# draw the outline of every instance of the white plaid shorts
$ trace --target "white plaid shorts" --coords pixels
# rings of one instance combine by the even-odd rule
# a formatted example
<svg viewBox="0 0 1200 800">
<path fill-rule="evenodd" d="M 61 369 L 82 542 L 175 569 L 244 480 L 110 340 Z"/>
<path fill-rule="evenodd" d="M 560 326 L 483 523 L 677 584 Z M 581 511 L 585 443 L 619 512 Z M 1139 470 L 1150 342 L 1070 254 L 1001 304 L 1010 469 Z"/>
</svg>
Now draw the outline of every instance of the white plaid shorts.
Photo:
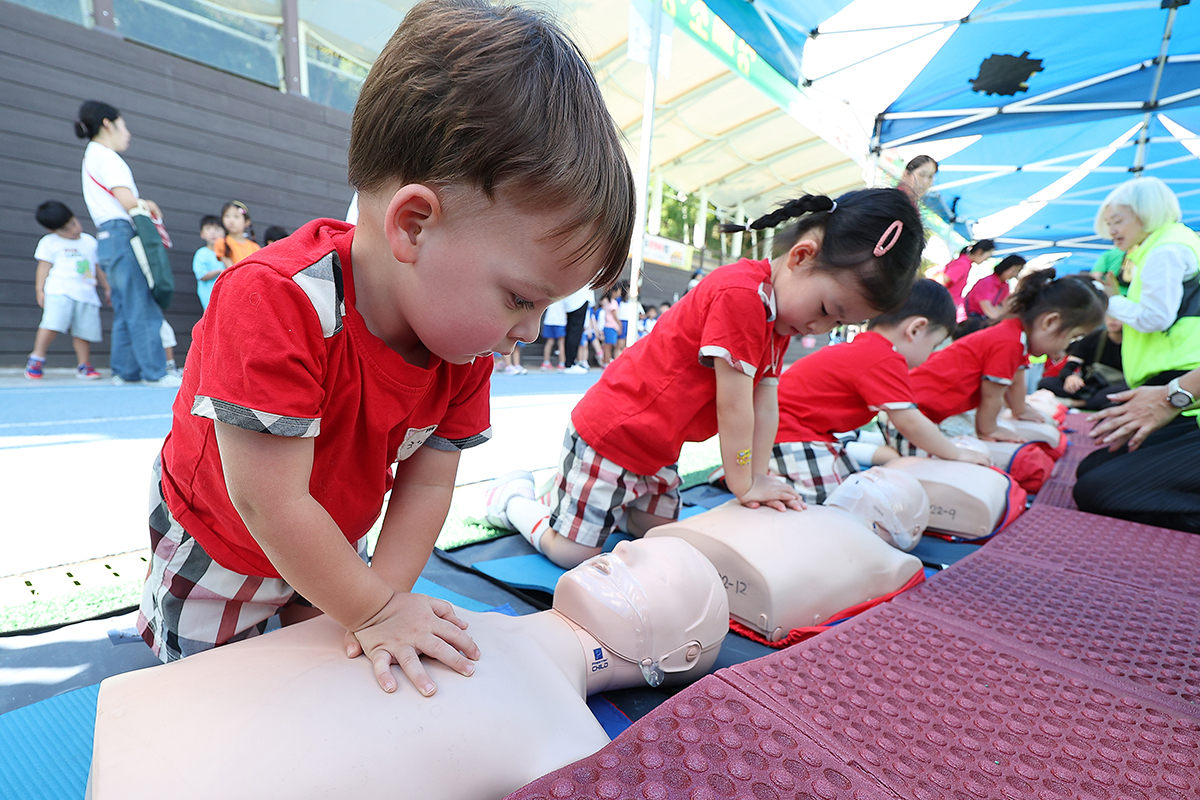
<svg viewBox="0 0 1200 800">
<path fill-rule="evenodd" d="M 831 492 L 850 475 L 860 470 L 857 465 L 847 454 L 843 445 L 835 442 L 786 442 L 774 444 L 769 470 L 787 480 L 796 490 L 806 504 L 823 504 Z"/>
<path fill-rule="evenodd" d="M 545 500 L 551 509 L 550 527 L 561 535 L 586 546 L 601 547 L 611 531 L 623 527 L 628 508 L 635 508 L 652 515 L 673 519 L 678 517 L 681 504 L 679 488 L 682 481 L 675 465 L 666 466 L 650 477 L 634 473 L 599 455 L 577 433 L 573 424 L 568 424 L 555 481 Z"/>
<path fill-rule="evenodd" d="M 151 480 L 149 530 L 152 550 L 150 571 L 143 592 L 137 623 L 139 633 L 160 660 L 166 663 L 231 642 L 243 640 L 264 633 L 270 617 L 289 604 L 312 606 L 283 579 L 243 575 L 217 564 L 202 547 L 171 515 L 161 490 L 161 462 L 156 458 Z M 359 555 L 365 558 L 366 536 L 358 541 Z"/>
</svg>

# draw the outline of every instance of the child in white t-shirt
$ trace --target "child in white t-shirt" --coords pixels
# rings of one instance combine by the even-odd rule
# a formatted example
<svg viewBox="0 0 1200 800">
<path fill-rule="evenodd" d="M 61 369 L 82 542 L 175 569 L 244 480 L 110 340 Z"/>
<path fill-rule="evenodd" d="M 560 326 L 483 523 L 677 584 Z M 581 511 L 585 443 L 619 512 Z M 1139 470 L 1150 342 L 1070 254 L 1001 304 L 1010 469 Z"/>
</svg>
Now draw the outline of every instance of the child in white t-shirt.
<svg viewBox="0 0 1200 800">
<path fill-rule="evenodd" d="M 59 201 L 46 201 L 37 208 L 35 216 L 39 223 L 51 232 L 39 241 L 34 254 L 37 264 L 35 287 L 37 301 L 43 312 L 25 370 L 25 377 L 35 380 L 41 379 L 48 349 L 58 334 L 71 332 L 78 363 L 76 377 L 87 381 L 102 377 L 90 364 L 90 343 L 102 341 L 97 285 L 104 291 L 106 302 L 111 302 L 111 292 L 105 274 L 98 264 L 96 239 L 82 231 L 82 226 L 68 207 Z"/>
</svg>

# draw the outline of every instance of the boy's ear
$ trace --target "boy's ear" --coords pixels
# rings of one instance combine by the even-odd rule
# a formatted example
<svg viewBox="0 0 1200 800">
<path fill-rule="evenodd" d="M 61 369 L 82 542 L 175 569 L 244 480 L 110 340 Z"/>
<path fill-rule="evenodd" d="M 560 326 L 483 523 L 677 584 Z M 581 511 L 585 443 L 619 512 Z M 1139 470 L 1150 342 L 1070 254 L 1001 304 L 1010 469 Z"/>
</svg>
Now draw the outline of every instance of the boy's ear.
<svg viewBox="0 0 1200 800">
<path fill-rule="evenodd" d="M 908 319 L 905 324 L 904 331 L 909 341 L 913 340 L 919 336 L 929 328 L 929 319 L 923 316 L 915 316 Z"/>
<path fill-rule="evenodd" d="M 389 244 L 393 256 L 402 263 L 414 263 L 418 249 L 418 239 L 422 231 L 441 220 L 442 214 L 439 197 L 431 188 L 422 184 L 405 184 L 396 191 L 389 201 L 383 217 L 383 233 Z"/>
</svg>

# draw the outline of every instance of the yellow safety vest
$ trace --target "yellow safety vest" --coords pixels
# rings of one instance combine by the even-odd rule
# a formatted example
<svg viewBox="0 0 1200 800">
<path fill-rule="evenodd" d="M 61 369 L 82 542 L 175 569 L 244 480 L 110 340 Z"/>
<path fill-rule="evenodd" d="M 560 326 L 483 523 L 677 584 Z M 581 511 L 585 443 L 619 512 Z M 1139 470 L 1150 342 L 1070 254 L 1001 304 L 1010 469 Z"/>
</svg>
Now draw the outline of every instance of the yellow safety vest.
<svg viewBox="0 0 1200 800">
<path fill-rule="evenodd" d="M 1200 274 L 1195 274 L 1184 281 L 1184 296 L 1175 322 L 1165 331 L 1149 333 L 1137 331 L 1128 325 L 1124 326 L 1121 352 L 1124 372 L 1128 386 L 1136 388 L 1150 377 L 1166 371 L 1187 371 L 1200 366 Z M 1136 304 L 1140 299 L 1143 267 L 1151 252 L 1157 247 L 1168 244 L 1178 244 L 1190 248 L 1200 265 L 1200 236 L 1181 223 L 1173 223 L 1152 233 L 1127 255 L 1134 268 L 1127 298 Z"/>
</svg>

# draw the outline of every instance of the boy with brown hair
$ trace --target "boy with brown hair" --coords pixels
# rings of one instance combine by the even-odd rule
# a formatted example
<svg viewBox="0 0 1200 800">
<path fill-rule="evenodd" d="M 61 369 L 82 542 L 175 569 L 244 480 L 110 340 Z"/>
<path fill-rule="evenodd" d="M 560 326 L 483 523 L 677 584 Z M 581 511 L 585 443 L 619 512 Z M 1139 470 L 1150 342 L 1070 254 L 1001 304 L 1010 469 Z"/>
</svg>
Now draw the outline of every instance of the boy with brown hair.
<svg viewBox="0 0 1200 800">
<path fill-rule="evenodd" d="M 359 225 L 319 219 L 225 272 L 197 329 L 155 480 L 161 501 L 150 517 L 153 558 L 139 617 L 141 634 L 164 662 L 261 632 L 276 611 L 287 622 L 324 612 L 346 628 L 348 656 L 365 652 L 384 691 L 397 688 L 389 666 L 396 662 L 423 695 L 436 691 L 418 656 L 424 653 L 469 676 L 480 653 L 449 603 L 410 593 L 448 512 L 460 451 L 488 439 L 490 354 L 536 338 L 542 310 L 585 284 L 610 284 L 624 263 L 634 218 L 634 183 L 613 122 L 582 54 L 554 23 L 536 12 L 473 0 L 423 0 L 408 13 L 364 82 L 352 122 L 348 178 L 359 193 Z M 365 536 L 392 489 L 371 567 L 364 564 Z"/>
</svg>

